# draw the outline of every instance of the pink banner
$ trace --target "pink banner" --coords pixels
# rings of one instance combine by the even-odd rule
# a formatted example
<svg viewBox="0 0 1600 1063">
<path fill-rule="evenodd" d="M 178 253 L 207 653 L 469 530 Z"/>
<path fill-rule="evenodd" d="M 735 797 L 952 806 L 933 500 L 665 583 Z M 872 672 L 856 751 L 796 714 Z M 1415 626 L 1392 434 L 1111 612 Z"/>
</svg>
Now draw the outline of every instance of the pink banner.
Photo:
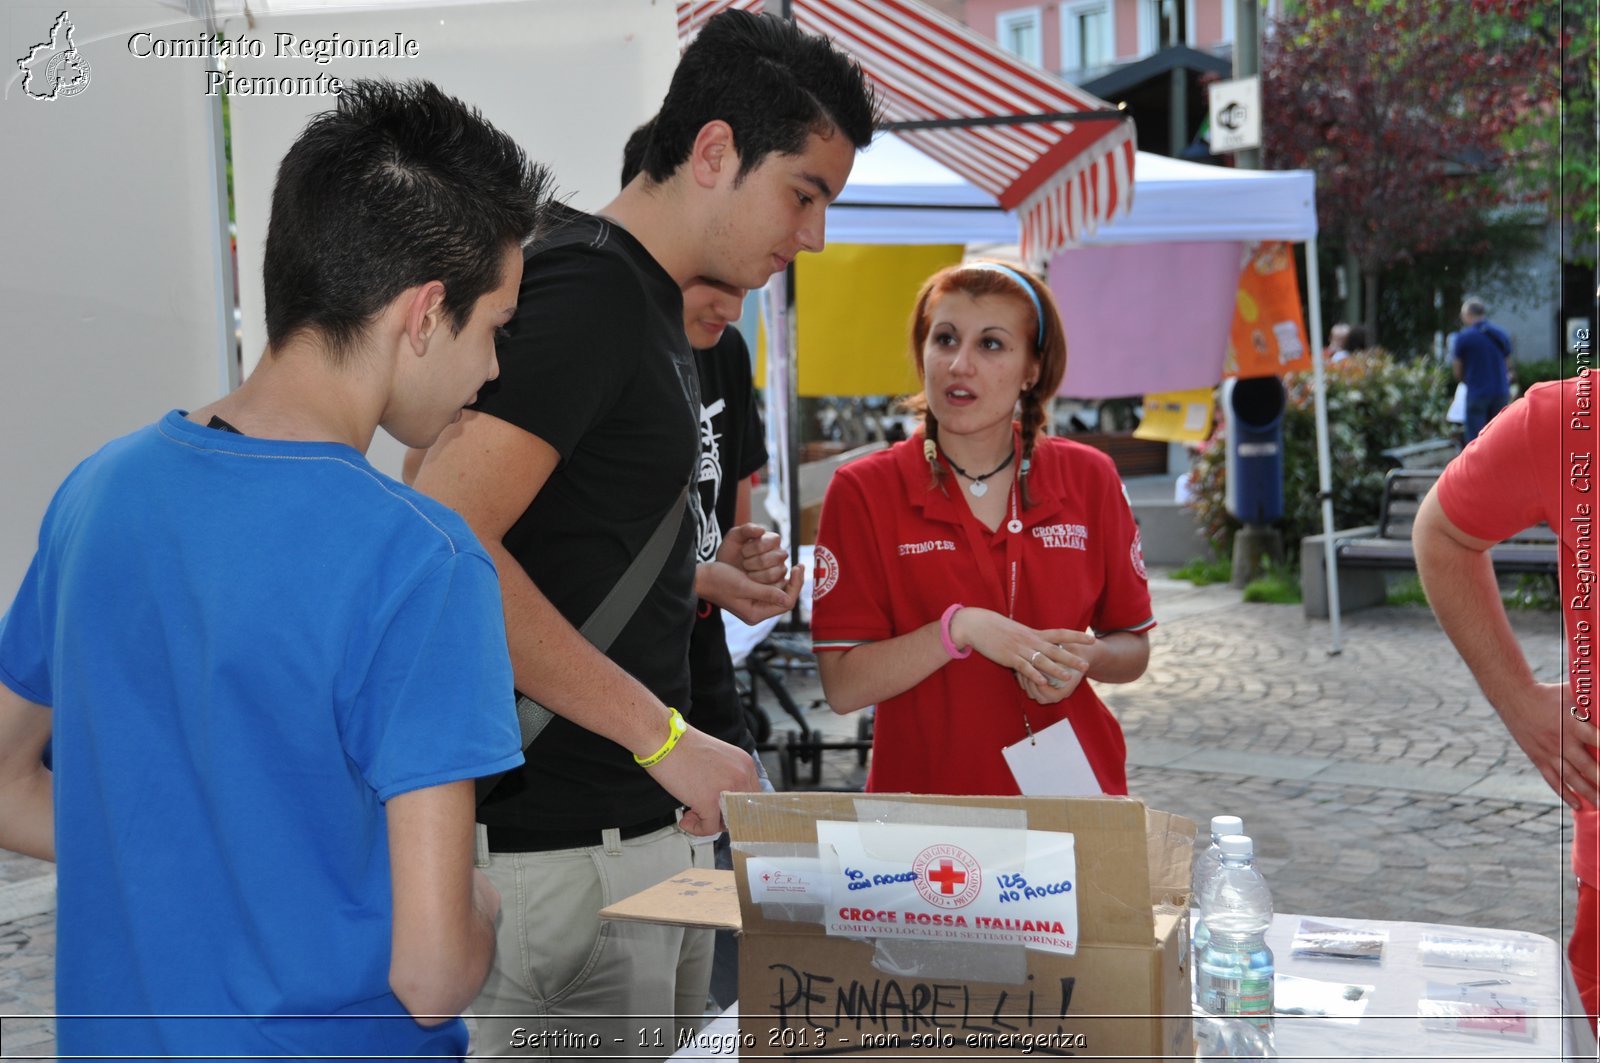
<svg viewBox="0 0 1600 1063">
<path fill-rule="evenodd" d="M 1124 245 L 1080 248 L 1057 254 L 1049 262 L 1049 281 L 1063 318 L 1068 344 L 1067 372 L 1059 395 L 1088 399 L 1114 398 L 1213 386 L 1220 381 L 1233 316 L 1243 245 L 1237 241 Z"/>
</svg>

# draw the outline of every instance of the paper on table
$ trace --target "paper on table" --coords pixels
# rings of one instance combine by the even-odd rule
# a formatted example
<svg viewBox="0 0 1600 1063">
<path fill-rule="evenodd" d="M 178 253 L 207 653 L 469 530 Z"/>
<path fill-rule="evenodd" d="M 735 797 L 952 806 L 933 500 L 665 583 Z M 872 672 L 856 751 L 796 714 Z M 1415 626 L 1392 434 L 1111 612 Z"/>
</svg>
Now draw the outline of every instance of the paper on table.
<svg viewBox="0 0 1600 1063">
<path fill-rule="evenodd" d="M 1350 1024 L 1358 1021 L 1365 1012 L 1375 991 L 1375 986 L 1332 982 L 1280 974 L 1275 979 L 1274 1011 L 1280 1015 L 1301 1015 L 1325 1018 L 1330 1021 Z"/>
<path fill-rule="evenodd" d="M 1418 1014 L 1423 1018 L 1423 1029 L 1532 1042 L 1537 1037 L 1533 1016 L 1533 1003 L 1528 997 L 1470 983 L 1451 985 L 1429 981 L 1425 996 L 1418 1001 Z"/>
<path fill-rule="evenodd" d="M 1013 745 L 1003 748 L 1003 754 L 1023 796 L 1099 796 L 1103 792 L 1068 718 L 1058 722 Z"/>
<path fill-rule="evenodd" d="M 1302 918 L 1292 944 L 1291 956 L 1295 958 L 1329 958 L 1377 963 L 1382 962 L 1388 935 L 1386 931 L 1335 925 L 1310 919 Z"/>
</svg>

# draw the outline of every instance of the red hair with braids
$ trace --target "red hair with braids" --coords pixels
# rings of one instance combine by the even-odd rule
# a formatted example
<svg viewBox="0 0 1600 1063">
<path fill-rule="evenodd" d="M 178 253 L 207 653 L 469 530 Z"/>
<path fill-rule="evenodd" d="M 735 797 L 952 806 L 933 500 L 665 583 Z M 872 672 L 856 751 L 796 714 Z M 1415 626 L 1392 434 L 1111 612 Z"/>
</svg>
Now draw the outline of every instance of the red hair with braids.
<svg viewBox="0 0 1600 1063">
<path fill-rule="evenodd" d="M 1032 290 L 1033 298 L 1019 287 L 1018 280 L 1008 273 L 990 268 L 974 268 L 976 261 L 942 269 L 929 278 L 918 293 L 910 323 L 911 356 L 920 380 L 925 380 L 924 352 L 931 327 L 929 312 L 933 300 L 952 291 L 974 296 L 998 296 L 1014 300 L 1024 313 L 1030 329 L 1025 339 L 1038 372 L 1037 380 L 1021 396 L 1021 416 L 1022 462 L 1017 476 L 1024 508 L 1033 506 L 1028 487 L 1028 473 L 1036 440 L 1044 431 L 1045 401 L 1057 391 L 1065 374 L 1067 351 L 1060 315 L 1049 288 L 1031 272 L 1009 265 L 1007 269 L 1021 276 Z M 937 444 L 938 423 L 928 405 L 925 393 L 919 393 L 905 401 L 905 406 L 921 416 L 927 442 Z M 926 451 L 934 483 L 943 490 L 944 467 L 931 447 Z M 1035 308 L 1035 298 L 1045 320 L 1041 323 Z"/>
</svg>

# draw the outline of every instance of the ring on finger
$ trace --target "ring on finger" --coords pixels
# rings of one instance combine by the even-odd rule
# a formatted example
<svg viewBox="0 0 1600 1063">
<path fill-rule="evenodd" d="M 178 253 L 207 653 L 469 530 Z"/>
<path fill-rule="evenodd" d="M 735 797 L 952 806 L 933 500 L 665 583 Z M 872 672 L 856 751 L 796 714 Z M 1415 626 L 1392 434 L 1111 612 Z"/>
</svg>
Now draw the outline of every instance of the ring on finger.
<svg viewBox="0 0 1600 1063">
<path fill-rule="evenodd" d="M 1027 660 L 1027 662 L 1031 667 L 1036 660 L 1043 652 L 1042 650 L 1035 650 Z"/>
</svg>

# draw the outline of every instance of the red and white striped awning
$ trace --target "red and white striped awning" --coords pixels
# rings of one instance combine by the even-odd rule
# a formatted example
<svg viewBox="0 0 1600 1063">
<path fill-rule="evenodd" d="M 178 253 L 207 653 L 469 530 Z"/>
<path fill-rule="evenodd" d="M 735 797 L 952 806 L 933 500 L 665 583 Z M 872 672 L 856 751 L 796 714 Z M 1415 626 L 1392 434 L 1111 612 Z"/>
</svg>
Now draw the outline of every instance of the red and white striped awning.
<svg viewBox="0 0 1600 1063">
<path fill-rule="evenodd" d="M 804 30 L 827 36 L 859 61 L 883 96 L 885 121 L 902 122 L 1113 110 L 1107 103 L 1002 51 L 995 42 L 915 0 L 791 0 L 795 19 Z M 1132 119 L 1100 119 L 899 131 L 900 137 L 996 197 L 1000 206 L 1018 213 L 1022 255 L 1036 262 L 1094 232 L 1098 225 L 1125 213 L 1131 205 L 1136 149 Z M 694 0 L 677 4 L 679 37 L 685 44 L 712 15 L 729 8 L 763 11 L 763 0 Z"/>
</svg>

